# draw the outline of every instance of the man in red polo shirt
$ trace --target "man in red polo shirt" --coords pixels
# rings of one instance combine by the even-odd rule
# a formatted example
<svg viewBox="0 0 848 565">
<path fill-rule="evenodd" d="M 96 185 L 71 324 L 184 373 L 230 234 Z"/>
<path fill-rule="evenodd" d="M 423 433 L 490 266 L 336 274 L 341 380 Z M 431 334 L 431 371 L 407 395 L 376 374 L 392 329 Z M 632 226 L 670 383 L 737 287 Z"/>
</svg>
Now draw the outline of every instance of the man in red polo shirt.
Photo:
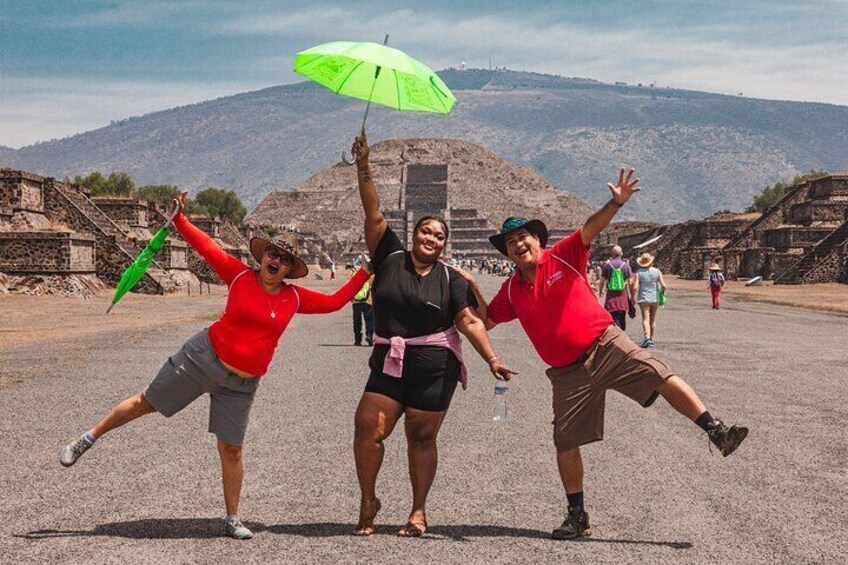
<svg viewBox="0 0 848 565">
<path fill-rule="evenodd" d="M 586 277 L 590 244 L 638 189 L 638 179 L 630 180 L 634 172 L 621 169 L 617 185 L 608 184 L 613 198 L 586 221 L 585 225 L 550 248 L 545 250 L 549 232 L 541 221 L 513 217 L 505 220 L 500 233 L 489 238 L 493 245 L 516 264 L 516 272 L 506 280 L 492 302 L 487 306 L 473 279 L 469 281 L 479 303 L 478 314 L 490 328 L 517 318 L 540 356 L 551 368 L 546 372 L 552 383 L 554 418 L 554 434 L 559 472 L 568 498 L 568 509 L 565 521 L 551 533 L 554 539 L 571 539 L 589 535 L 591 531 L 583 497 L 583 465 L 579 446 L 603 439 L 605 391 L 613 388 L 647 408 L 660 396 L 702 428 L 725 457 L 733 452 L 747 435 L 747 428 L 727 425 L 712 417 L 693 390 L 663 363 L 635 344 L 614 324 L 610 315 L 599 303 Z"/>
</svg>

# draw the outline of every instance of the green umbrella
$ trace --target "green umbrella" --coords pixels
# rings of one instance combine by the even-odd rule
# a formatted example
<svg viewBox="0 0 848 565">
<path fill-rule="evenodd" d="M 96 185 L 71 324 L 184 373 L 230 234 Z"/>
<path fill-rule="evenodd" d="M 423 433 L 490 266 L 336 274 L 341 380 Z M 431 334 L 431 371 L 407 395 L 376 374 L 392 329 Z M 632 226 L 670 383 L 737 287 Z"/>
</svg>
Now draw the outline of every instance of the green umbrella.
<svg viewBox="0 0 848 565">
<path fill-rule="evenodd" d="M 115 291 L 111 304 L 106 312 L 108 314 L 117 302 L 139 282 L 147 270 L 154 255 L 160 250 L 169 234 L 169 228 L 180 207 L 176 207 L 174 211 L 164 226 L 153 237 L 135 260 L 123 273 Z"/>
<path fill-rule="evenodd" d="M 421 111 L 448 114 L 456 100 L 446 85 L 430 68 L 399 50 L 386 46 L 388 34 L 383 45 L 367 42 L 331 42 L 311 48 L 296 55 L 294 71 L 338 94 L 368 101 L 362 125 L 363 134 L 371 102 L 404 111 Z M 349 162 L 343 155 L 345 162 Z"/>
</svg>

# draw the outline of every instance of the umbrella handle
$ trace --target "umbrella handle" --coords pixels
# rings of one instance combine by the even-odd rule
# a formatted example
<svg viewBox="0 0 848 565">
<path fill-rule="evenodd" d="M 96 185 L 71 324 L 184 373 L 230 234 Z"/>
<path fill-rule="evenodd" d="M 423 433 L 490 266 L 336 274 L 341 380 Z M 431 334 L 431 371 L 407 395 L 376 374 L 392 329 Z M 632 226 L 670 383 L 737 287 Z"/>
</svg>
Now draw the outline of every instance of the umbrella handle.
<svg viewBox="0 0 848 565">
<path fill-rule="evenodd" d="M 346 150 L 342 150 L 341 157 L 343 163 L 350 166 L 355 164 L 356 162 L 355 158 L 348 158 Z M 363 125 L 361 131 L 361 136 L 365 136 L 365 124 L 363 120 Z M 367 110 L 366 112 L 366 118 L 367 116 Z"/>
</svg>

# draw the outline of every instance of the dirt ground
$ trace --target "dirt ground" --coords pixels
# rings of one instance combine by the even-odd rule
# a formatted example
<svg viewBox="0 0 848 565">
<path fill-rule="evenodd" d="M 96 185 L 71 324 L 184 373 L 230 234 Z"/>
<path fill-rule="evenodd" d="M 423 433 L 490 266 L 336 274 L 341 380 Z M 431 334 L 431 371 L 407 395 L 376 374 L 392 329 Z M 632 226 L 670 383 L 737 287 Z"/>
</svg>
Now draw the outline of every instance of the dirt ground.
<svg viewBox="0 0 848 565">
<path fill-rule="evenodd" d="M 113 290 L 109 290 L 89 299 L 50 296 L 0 295 L 0 349 L 19 346 L 34 342 L 48 342 L 53 339 L 64 339 L 92 335 L 117 330 L 157 328 L 199 320 L 214 321 L 222 313 L 226 298 L 226 286 L 210 286 L 211 294 L 196 295 L 188 296 L 183 294 L 163 296 L 142 295 L 131 293 L 125 295 L 109 315 L 105 313 L 111 301 Z M 347 279 L 342 278 L 335 281 L 317 280 L 298 281 L 298 285 L 329 293 Z"/>
<path fill-rule="evenodd" d="M 211 286 L 211 294 L 188 296 L 182 295 L 156 296 L 127 294 L 108 316 L 105 312 L 111 301 L 112 292 L 108 291 L 89 299 L 40 296 L 6 295 L 0 296 L 0 349 L 24 345 L 28 343 L 70 338 L 109 332 L 118 329 L 158 328 L 192 321 L 215 320 L 224 308 L 226 288 Z M 766 284 L 760 287 L 745 287 L 743 282 L 729 281 L 725 287 L 725 295 L 747 300 L 800 307 L 848 314 L 848 285 L 830 284 L 792 286 Z M 679 290 L 703 292 L 705 302 L 710 300 L 705 281 L 690 281 L 668 275 L 666 279 L 672 291 Z M 327 292 L 339 286 L 343 279 L 332 281 L 309 280 L 298 284 Z"/>
<path fill-rule="evenodd" d="M 731 280 L 726 283 L 722 294 L 746 300 L 806 308 L 811 309 L 848 314 L 848 285 L 833 283 L 809 285 L 775 285 L 770 281 L 766 281 L 763 286 L 746 287 L 744 282 Z M 672 275 L 665 275 L 666 282 L 672 291 L 676 289 L 704 292 L 704 301 L 709 304 L 710 296 L 706 281 L 684 280 Z"/>
</svg>

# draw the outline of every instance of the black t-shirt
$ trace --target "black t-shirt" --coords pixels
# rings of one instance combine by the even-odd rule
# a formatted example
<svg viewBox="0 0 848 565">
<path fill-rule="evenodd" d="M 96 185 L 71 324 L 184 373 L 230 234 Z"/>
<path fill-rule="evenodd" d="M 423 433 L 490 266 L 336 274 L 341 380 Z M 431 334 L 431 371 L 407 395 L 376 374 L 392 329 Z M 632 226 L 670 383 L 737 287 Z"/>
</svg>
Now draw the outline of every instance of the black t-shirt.
<svg viewBox="0 0 848 565">
<path fill-rule="evenodd" d="M 447 330 L 453 325 L 457 313 L 469 306 L 476 306 L 476 301 L 471 293 L 467 283 L 456 271 L 441 263 L 434 265 L 430 272 L 422 276 L 415 271 L 410 252 L 406 251 L 395 233 L 388 226 L 372 257 L 372 263 L 375 273 L 372 292 L 375 333 L 384 339 L 399 336 L 405 338 L 417 337 Z M 458 377 L 459 366 L 448 349 L 434 346 L 409 346 L 404 361 L 404 372 L 417 369 L 436 372 L 447 370 L 454 377 Z M 372 370 L 382 370 L 382 365 L 388 346 L 375 346 L 370 363 Z"/>
</svg>

